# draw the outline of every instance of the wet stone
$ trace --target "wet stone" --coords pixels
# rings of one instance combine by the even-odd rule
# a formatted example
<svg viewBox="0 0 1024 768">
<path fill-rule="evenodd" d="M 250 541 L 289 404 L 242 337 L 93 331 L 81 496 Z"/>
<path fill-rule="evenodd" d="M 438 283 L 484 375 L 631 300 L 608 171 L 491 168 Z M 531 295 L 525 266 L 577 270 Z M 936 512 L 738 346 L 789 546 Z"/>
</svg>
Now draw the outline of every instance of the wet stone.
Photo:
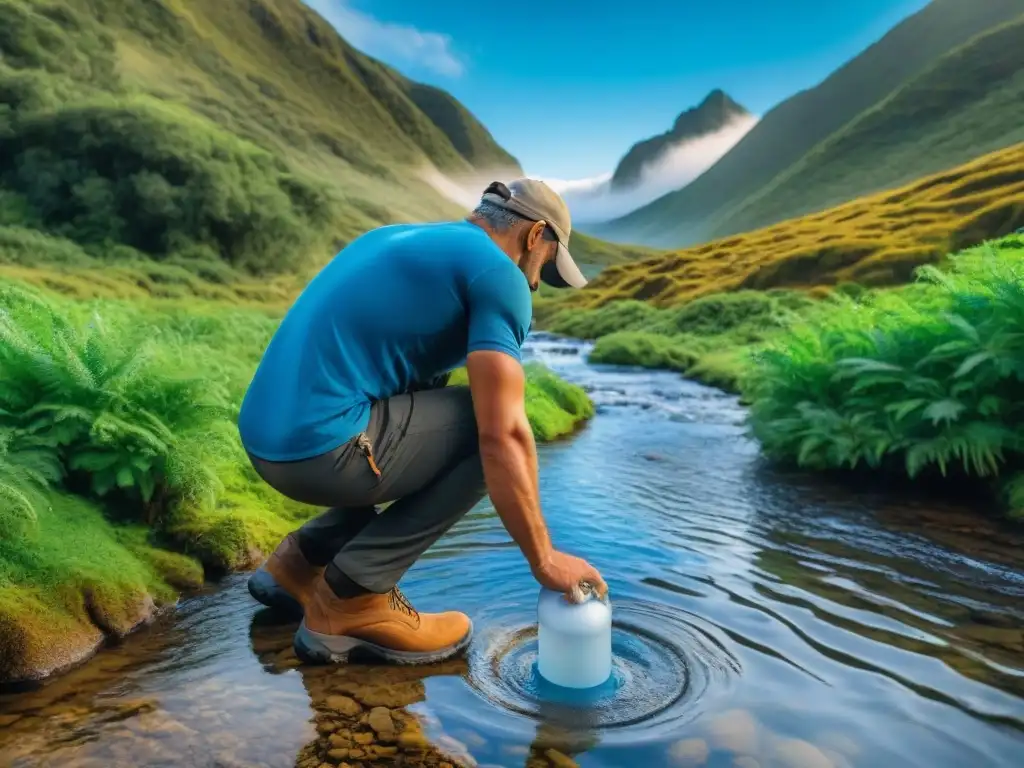
<svg viewBox="0 0 1024 768">
<path fill-rule="evenodd" d="M 355 734 L 352 739 L 356 744 L 365 746 L 374 742 L 374 734 L 367 732 Z"/>
<path fill-rule="evenodd" d="M 328 742 L 332 748 L 350 748 L 354 744 L 350 734 L 346 732 L 334 732 L 329 737 Z"/>
<path fill-rule="evenodd" d="M 368 721 L 370 726 L 376 733 L 389 732 L 393 732 L 395 728 L 390 710 L 384 707 L 374 707 L 369 714 Z"/>
<path fill-rule="evenodd" d="M 561 752 L 555 749 L 548 749 L 545 753 L 545 755 L 554 768 L 578 768 L 579 764 L 573 759 Z"/>
<path fill-rule="evenodd" d="M 706 727 L 707 740 L 712 749 L 729 751 L 742 755 L 756 754 L 758 750 L 758 729 L 757 722 L 750 713 L 744 710 L 734 709 L 725 712 L 711 720 Z"/>
<path fill-rule="evenodd" d="M 398 744 L 403 747 L 417 749 L 427 749 L 430 745 L 428 740 L 422 733 L 410 732 L 404 732 L 398 735 Z"/>
<path fill-rule="evenodd" d="M 775 743 L 772 752 L 773 764 L 777 764 L 781 768 L 835 768 L 831 760 L 819 749 L 808 742 L 798 739 L 781 739 Z"/>
<path fill-rule="evenodd" d="M 675 742 L 669 749 L 669 756 L 671 763 L 679 768 L 695 768 L 699 766 L 703 766 L 706 762 L 710 751 L 707 742 L 702 739 L 692 738 Z"/>
<path fill-rule="evenodd" d="M 325 702 L 326 707 L 347 717 L 357 717 L 362 711 L 362 707 L 353 699 L 347 696 L 339 695 L 328 696 Z"/>
</svg>

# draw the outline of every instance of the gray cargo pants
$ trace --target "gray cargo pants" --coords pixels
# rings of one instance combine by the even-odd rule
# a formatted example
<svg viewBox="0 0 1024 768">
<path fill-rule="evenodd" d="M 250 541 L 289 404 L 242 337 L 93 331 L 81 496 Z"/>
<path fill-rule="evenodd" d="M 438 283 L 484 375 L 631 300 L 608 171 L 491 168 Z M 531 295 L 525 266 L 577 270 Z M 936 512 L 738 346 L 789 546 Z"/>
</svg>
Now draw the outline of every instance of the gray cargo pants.
<svg viewBox="0 0 1024 768">
<path fill-rule="evenodd" d="M 355 585 L 371 592 L 387 593 L 421 555 L 486 495 L 473 405 L 468 387 L 459 386 L 413 392 L 373 403 L 367 431 L 331 452 L 295 462 L 272 462 L 249 456 L 255 469 L 265 481 L 283 495 L 303 503 L 329 507 L 324 513 L 306 523 L 298 531 L 299 547 L 313 565 L 327 565 L 326 578 L 336 592 L 342 593 L 337 584 Z M 379 514 L 374 505 L 391 501 L 395 502 Z"/>
</svg>

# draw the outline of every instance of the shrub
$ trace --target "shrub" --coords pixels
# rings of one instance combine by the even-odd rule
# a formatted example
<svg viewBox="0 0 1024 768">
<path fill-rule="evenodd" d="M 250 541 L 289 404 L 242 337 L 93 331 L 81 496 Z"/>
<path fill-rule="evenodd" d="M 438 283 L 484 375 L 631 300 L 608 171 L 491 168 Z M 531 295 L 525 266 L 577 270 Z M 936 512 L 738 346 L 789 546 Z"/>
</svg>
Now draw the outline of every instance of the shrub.
<svg viewBox="0 0 1024 768">
<path fill-rule="evenodd" d="M 701 351 L 693 345 L 676 338 L 640 331 L 624 331 L 603 336 L 598 340 L 588 356 L 589 362 L 619 365 L 634 365 L 650 368 L 671 370 L 685 373 L 700 357 Z"/>
<path fill-rule="evenodd" d="M 258 275 L 302 263 L 315 231 L 327 222 L 329 202 L 323 189 L 290 173 L 284 163 L 258 147 L 173 104 L 139 96 L 102 99 L 19 115 L 8 132 L 0 132 L 0 182 L 20 195 L 29 217 L 52 231 L 77 242 L 102 248 L 121 243 L 158 258 L 198 248 L 215 253 L 234 267 Z"/>
<path fill-rule="evenodd" d="M 77 326 L 36 296 L 7 287 L 0 292 L 0 372 L 0 427 L 8 436 L 8 472 L 28 466 L 24 458 L 30 450 L 37 477 L 55 478 L 38 467 L 59 466 L 71 487 L 79 487 L 97 497 L 121 497 L 133 503 L 149 522 L 156 522 L 173 504 L 184 501 L 199 504 L 209 501 L 217 481 L 210 462 L 230 448 L 227 428 L 233 413 L 223 388 L 200 376 L 174 373 L 152 342 L 127 344 L 109 334 L 100 315 L 95 314 L 85 329 Z"/>
<path fill-rule="evenodd" d="M 749 380 L 745 393 L 752 402 L 751 427 L 768 454 L 814 468 L 881 467 L 897 460 L 911 478 L 928 468 L 945 475 L 953 465 L 968 476 L 991 477 L 1021 462 L 1024 436 L 1024 260 L 1019 251 L 990 244 L 953 257 L 950 273 L 927 267 L 921 271 L 921 283 L 905 291 L 881 293 L 859 303 L 840 297 L 813 323 L 792 328 L 758 355 L 757 375 Z"/>
</svg>

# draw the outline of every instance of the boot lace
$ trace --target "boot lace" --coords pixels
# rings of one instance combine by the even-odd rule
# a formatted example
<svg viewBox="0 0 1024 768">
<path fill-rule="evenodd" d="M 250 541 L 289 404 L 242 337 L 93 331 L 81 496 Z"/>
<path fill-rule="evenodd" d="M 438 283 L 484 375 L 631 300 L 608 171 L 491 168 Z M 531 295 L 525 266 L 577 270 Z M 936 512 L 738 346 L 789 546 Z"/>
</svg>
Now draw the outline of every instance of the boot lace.
<svg viewBox="0 0 1024 768">
<path fill-rule="evenodd" d="M 400 611 L 419 620 L 419 614 L 408 599 L 396 585 L 389 594 L 389 604 L 392 610 Z"/>
</svg>

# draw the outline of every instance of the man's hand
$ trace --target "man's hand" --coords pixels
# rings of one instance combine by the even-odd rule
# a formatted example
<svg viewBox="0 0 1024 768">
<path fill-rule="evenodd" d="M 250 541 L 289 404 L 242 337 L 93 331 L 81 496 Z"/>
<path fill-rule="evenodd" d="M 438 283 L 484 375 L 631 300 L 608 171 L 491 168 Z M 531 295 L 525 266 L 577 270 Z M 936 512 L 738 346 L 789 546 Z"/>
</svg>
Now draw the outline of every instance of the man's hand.
<svg viewBox="0 0 1024 768">
<path fill-rule="evenodd" d="M 576 587 L 585 582 L 591 586 L 598 597 L 605 599 L 608 590 L 606 584 L 598 571 L 585 560 L 553 549 L 546 561 L 537 564 L 533 569 L 534 577 L 541 586 L 570 595 Z"/>
</svg>

